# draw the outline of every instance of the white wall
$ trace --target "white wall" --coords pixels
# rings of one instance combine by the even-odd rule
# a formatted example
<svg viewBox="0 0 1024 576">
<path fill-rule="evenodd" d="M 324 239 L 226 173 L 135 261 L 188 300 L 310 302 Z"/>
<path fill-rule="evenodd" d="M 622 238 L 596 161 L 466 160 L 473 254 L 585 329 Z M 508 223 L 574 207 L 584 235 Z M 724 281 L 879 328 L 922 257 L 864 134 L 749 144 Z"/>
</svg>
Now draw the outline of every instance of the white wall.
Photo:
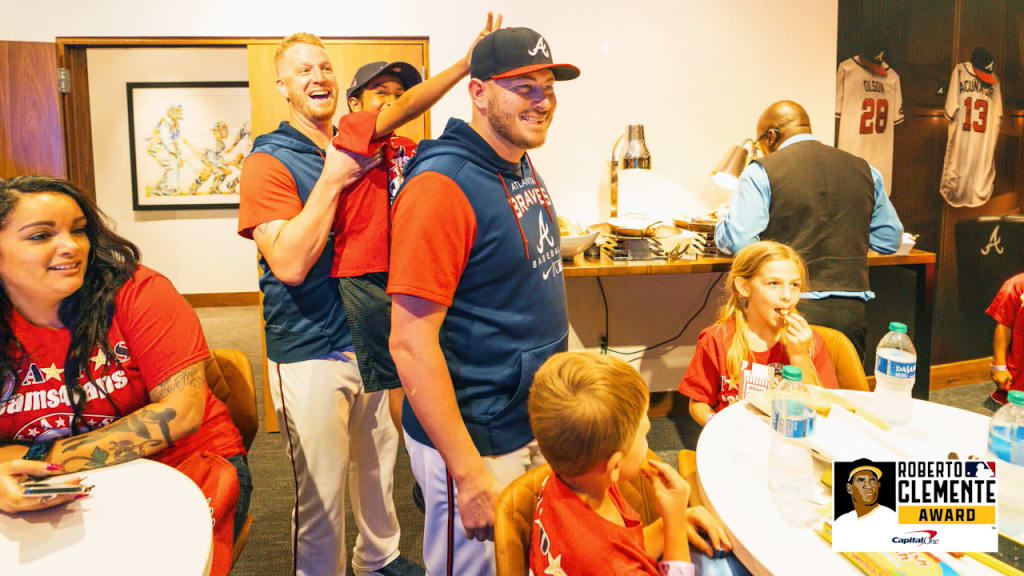
<svg viewBox="0 0 1024 576">
<path fill-rule="evenodd" d="M 729 146 L 753 135 L 757 116 L 771 102 L 788 97 L 806 106 L 816 133 L 823 142 L 832 142 L 838 0 L 723 0 L 716 2 L 658 0 L 631 2 L 607 0 L 552 2 L 548 0 L 495 0 L 489 8 L 505 13 L 505 25 L 534 27 L 548 38 L 555 60 L 573 63 L 583 69 L 580 79 L 558 85 L 558 111 L 546 145 L 531 155 L 553 194 L 560 213 L 587 224 L 598 219 L 606 202 L 606 164 L 615 138 L 630 123 L 643 123 L 657 176 L 674 187 L 662 199 L 667 212 L 698 212 L 727 200 L 727 194 L 713 187 L 707 179 L 711 168 Z M 416 35 L 430 37 L 431 70 L 438 71 L 463 55 L 485 18 L 483 5 L 463 0 L 371 2 L 312 2 L 179 0 L 173 3 L 118 0 L 54 3 L 1 0 L 0 39 L 49 41 L 59 36 L 280 36 L 302 29 L 326 36 Z M 672 337 L 697 306 L 713 275 L 695 275 L 690 277 L 610 278 L 603 280 L 609 302 L 612 346 L 631 349 Z M 673 389 L 690 356 L 697 331 L 710 322 L 714 301 L 673 349 L 668 347 L 645 354 L 637 364 L 654 389 Z M 593 343 L 604 329 L 601 303 L 595 279 L 570 279 L 567 283 L 577 346 Z M 255 277 L 180 268 L 166 271 L 184 292 L 239 291 L 235 280 L 248 282 L 245 289 L 255 289 Z M 469 104 L 463 83 L 432 110 L 432 134 L 439 134 L 448 116 L 468 116 Z M 180 215 L 168 227 L 194 225 L 193 214 Z M 221 247 L 237 240 L 226 231 Z M 184 255 L 181 261 L 190 261 L 202 255 Z M 117 193 L 129 199 L 130 189 Z"/>
<path fill-rule="evenodd" d="M 167 276 L 181 293 L 240 292 L 257 290 L 256 252 L 254 242 L 236 235 L 237 209 L 133 211 L 125 83 L 164 81 L 245 81 L 248 72 L 245 48 L 223 49 L 96 49 L 87 51 L 95 176 L 98 206 L 117 223 L 117 231 L 140 246 L 143 263 Z"/>
</svg>

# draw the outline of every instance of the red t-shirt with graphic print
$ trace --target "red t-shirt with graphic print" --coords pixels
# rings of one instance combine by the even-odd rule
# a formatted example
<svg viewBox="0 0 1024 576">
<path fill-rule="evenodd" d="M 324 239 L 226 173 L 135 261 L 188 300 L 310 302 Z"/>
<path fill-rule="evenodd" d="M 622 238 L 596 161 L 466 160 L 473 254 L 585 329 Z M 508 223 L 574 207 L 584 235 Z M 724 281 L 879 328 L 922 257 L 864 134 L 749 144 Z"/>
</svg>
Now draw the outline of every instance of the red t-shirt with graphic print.
<svg viewBox="0 0 1024 576">
<path fill-rule="evenodd" d="M 702 330 L 699 336 L 694 354 L 678 387 L 680 393 L 694 400 L 708 404 L 717 412 L 739 399 L 737 389 L 722 386 L 722 378 L 728 378 L 726 357 L 735 330 L 734 323 L 731 319 L 725 322 L 717 323 Z M 839 388 L 833 365 L 826 349 L 824 341 L 819 334 L 814 333 L 812 341 L 812 362 L 816 370 L 819 381 L 823 387 L 835 389 Z M 771 348 L 762 352 L 751 352 L 747 360 L 764 365 L 775 363 L 788 364 L 788 358 L 781 338 Z"/>
<path fill-rule="evenodd" d="M 333 228 L 334 235 L 331 277 L 350 277 L 388 270 L 389 222 L 390 207 L 401 184 L 404 165 L 415 153 L 416 143 L 407 138 L 392 135 L 372 141 L 378 114 L 375 110 L 345 114 L 339 121 L 338 130 L 331 143 L 337 148 L 363 155 L 371 155 L 383 146 L 385 158 L 379 165 L 369 171 L 358 181 L 344 190 L 339 198 Z"/>
<path fill-rule="evenodd" d="M 624 499 L 616 485 L 612 485 L 609 490 L 610 499 L 623 520 L 624 526 L 619 526 L 602 517 L 583 501 L 553 472 L 543 481 L 531 525 L 531 537 L 529 555 L 529 567 L 532 574 L 567 574 L 577 576 L 617 575 L 652 576 L 683 574 L 693 576 L 694 564 L 682 561 L 658 562 L 647 555 L 644 545 L 643 524 L 639 515 Z"/>
<path fill-rule="evenodd" d="M 996 322 L 1012 329 L 1011 336 L 1010 348 L 1006 356 L 1006 366 L 1011 375 L 1013 383 L 1010 389 L 1017 390 L 1024 390 L 1024 341 L 1024 272 L 1012 277 L 1003 284 L 996 296 L 986 310 L 986 314 L 993 318 Z"/>
<path fill-rule="evenodd" d="M 83 421 L 93 429 L 104 426 L 150 403 L 148 392 L 182 369 L 210 356 L 199 322 L 192 308 L 165 277 L 141 265 L 134 274 L 118 291 L 108 340 L 117 359 L 107 358 L 95 348 L 87 366 L 97 384 L 109 394 L 109 400 L 81 375 L 80 380 L 88 398 L 83 411 Z M 13 310 L 9 321 L 16 338 L 23 345 L 27 358 L 17 369 L 18 392 L 0 406 L 0 442 L 31 442 L 39 439 L 54 440 L 68 435 L 73 414 L 64 385 L 64 361 L 70 341 L 70 330 L 33 326 Z M 199 430 L 149 458 L 175 467 L 193 452 L 206 450 L 224 457 L 245 453 L 239 433 L 231 421 L 225 405 L 207 390 L 203 420 Z"/>
</svg>

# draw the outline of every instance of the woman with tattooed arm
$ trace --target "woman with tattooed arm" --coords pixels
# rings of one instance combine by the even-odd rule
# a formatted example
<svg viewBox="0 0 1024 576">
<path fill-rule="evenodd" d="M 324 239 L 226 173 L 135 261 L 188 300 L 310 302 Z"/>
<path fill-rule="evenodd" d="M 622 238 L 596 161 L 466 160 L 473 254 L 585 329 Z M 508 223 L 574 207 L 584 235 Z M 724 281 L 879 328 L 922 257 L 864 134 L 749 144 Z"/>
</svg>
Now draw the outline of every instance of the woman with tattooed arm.
<svg viewBox="0 0 1024 576">
<path fill-rule="evenodd" d="M 165 277 L 139 264 L 138 248 L 112 231 L 94 203 L 67 181 L 38 176 L 24 176 L 0 182 L 0 463 L 21 459 L 43 461 L 65 472 L 82 471 L 145 457 L 176 467 L 198 483 L 210 500 L 214 521 L 214 574 L 228 572 L 233 525 L 245 516 L 251 486 L 242 443 L 224 405 L 208 391 L 203 362 L 210 356 L 196 314 Z M 217 507 L 226 514 L 220 522 Z"/>
</svg>

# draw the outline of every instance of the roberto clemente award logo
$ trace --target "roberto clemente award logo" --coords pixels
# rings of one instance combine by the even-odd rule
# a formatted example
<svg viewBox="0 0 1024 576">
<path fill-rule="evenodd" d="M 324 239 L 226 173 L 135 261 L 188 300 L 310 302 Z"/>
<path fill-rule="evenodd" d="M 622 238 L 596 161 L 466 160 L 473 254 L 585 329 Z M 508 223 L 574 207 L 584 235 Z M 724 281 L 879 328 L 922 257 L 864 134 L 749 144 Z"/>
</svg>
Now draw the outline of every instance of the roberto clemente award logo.
<svg viewBox="0 0 1024 576">
<path fill-rule="evenodd" d="M 833 462 L 833 498 L 832 549 L 838 552 L 917 552 L 944 551 L 977 552 L 998 550 L 996 508 L 997 486 L 996 463 L 991 461 L 969 460 L 873 462 L 866 458 L 850 462 Z"/>
</svg>

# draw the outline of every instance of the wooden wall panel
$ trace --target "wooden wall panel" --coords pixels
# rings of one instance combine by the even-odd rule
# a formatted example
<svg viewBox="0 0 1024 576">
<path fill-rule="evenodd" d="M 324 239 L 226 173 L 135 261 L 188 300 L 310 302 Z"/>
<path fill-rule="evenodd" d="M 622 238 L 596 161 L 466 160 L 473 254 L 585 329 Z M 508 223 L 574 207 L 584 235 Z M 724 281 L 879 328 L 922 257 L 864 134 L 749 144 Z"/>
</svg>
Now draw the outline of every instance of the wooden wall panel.
<svg viewBox="0 0 1024 576">
<path fill-rule="evenodd" d="M 42 174 L 58 177 L 66 177 L 64 147 L 59 96 L 57 88 L 57 52 L 55 44 L 30 42 L 0 42 L 0 178 L 26 174 Z"/>
<path fill-rule="evenodd" d="M 92 148 L 91 118 L 89 104 L 88 67 L 85 47 L 62 46 L 62 65 L 69 70 L 71 81 L 71 92 L 65 95 L 63 111 L 66 122 L 65 143 L 67 150 L 67 178 L 95 201 L 96 197 L 93 153 Z"/>
<path fill-rule="evenodd" d="M 932 345 L 932 363 L 962 361 L 977 355 L 978 346 L 963 346 L 964 337 L 984 342 L 991 334 L 966 334 L 941 327 L 963 326 L 965 318 L 958 307 L 955 232 L 956 221 L 986 215 L 1019 213 L 1024 205 L 1024 114 L 1021 109 L 1024 104 L 1024 0 L 993 0 L 985 2 L 963 2 L 955 0 L 839 0 L 838 55 L 840 61 L 856 53 L 867 37 L 877 34 L 887 46 L 890 66 L 900 74 L 907 120 L 895 130 L 893 177 L 891 198 L 908 232 L 920 234 L 917 247 L 937 253 L 935 318 Z M 979 44 L 988 47 L 996 57 L 996 73 L 1002 84 L 1005 111 L 996 152 L 997 177 L 992 199 L 982 207 L 971 209 L 949 207 L 938 194 L 948 123 L 942 112 L 949 78 L 956 63 L 969 59 L 970 51 Z"/>
<path fill-rule="evenodd" d="M 358 67 L 369 62 L 381 60 L 407 62 L 426 72 L 426 40 L 335 40 L 323 39 L 334 68 L 339 90 L 338 110 L 335 118 L 347 112 L 344 93 Z M 247 47 L 249 66 L 250 98 L 253 134 L 257 135 L 272 131 L 283 120 L 288 120 L 289 109 L 287 104 L 275 88 L 276 75 L 273 62 L 278 43 L 251 44 Z M 396 132 L 417 142 L 429 135 L 429 111 L 418 120 L 408 123 Z"/>
</svg>

